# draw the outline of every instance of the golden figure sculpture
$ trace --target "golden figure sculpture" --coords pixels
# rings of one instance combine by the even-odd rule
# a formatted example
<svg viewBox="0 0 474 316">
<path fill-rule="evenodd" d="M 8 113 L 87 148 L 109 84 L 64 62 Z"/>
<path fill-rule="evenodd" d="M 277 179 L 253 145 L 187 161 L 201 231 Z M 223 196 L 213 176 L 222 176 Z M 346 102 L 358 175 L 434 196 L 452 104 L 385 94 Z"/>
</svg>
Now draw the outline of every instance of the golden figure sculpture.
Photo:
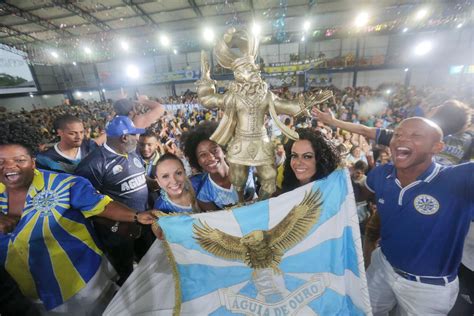
<svg viewBox="0 0 474 316">
<path fill-rule="evenodd" d="M 314 192 L 306 193 L 300 204 L 294 206 L 281 222 L 271 229 L 267 231 L 259 230 L 253 231 L 242 238 L 230 235 L 214 228 L 209 227 L 206 223 L 200 223 L 200 225 L 193 224 L 194 237 L 202 248 L 216 256 L 232 260 L 242 260 L 246 265 L 255 270 L 271 268 L 274 272 L 279 273 L 280 271 L 278 267 L 285 252 L 303 240 L 319 219 L 321 213 L 322 199 L 319 189 Z"/>
<path fill-rule="evenodd" d="M 332 97 L 332 91 L 327 91 L 317 94 L 309 100 L 299 97 L 297 101 L 292 101 L 280 99 L 270 91 L 260 75 L 259 66 L 254 63 L 259 45 L 257 37 L 243 30 L 238 31 L 234 28 L 230 28 L 216 44 L 214 52 L 218 62 L 222 67 L 233 70 L 235 80 L 231 82 L 225 94 L 217 94 L 215 86 L 216 82 L 210 78 L 210 70 L 207 53 L 203 51 L 201 55 L 201 79 L 196 82 L 199 101 L 205 107 L 211 109 L 218 108 L 224 110 L 224 115 L 217 129 L 210 139 L 222 146 L 227 146 L 226 156 L 230 166 L 230 179 L 239 194 L 239 200 L 243 202 L 243 193 L 247 178 L 249 166 L 255 166 L 261 186 L 259 193 L 259 200 L 268 199 L 276 191 L 276 169 L 274 165 L 274 146 L 267 134 L 264 124 L 265 116 L 269 114 L 284 135 L 291 139 L 298 139 L 298 135 L 279 121 L 278 114 L 285 114 L 295 116 L 304 113 L 309 115 L 308 110 L 312 105 L 323 102 Z M 236 53 L 232 48 L 238 48 L 240 54 Z"/>
</svg>

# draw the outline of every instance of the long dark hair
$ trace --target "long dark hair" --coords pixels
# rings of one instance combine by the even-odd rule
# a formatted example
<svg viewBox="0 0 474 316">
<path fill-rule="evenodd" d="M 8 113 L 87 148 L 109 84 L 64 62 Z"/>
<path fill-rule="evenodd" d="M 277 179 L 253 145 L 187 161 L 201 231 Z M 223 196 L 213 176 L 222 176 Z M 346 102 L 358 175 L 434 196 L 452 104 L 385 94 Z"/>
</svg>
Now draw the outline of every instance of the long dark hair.
<svg viewBox="0 0 474 316">
<path fill-rule="evenodd" d="M 312 181 L 324 178 L 336 169 L 340 163 L 340 155 L 334 144 L 329 140 L 319 131 L 312 128 L 299 128 L 295 130 L 299 136 L 299 140 L 308 140 L 311 144 L 312 148 L 315 152 L 316 168 L 316 174 L 310 179 Z M 286 158 L 285 162 L 284 175 L 282 186 L 282 191 L 285 192 L 290 191 L 300 186 L 299 182 L 290 166 L 291 158 L 291 149 L 295 141 L 291 140 L 285 145 Z"/>
</svg>

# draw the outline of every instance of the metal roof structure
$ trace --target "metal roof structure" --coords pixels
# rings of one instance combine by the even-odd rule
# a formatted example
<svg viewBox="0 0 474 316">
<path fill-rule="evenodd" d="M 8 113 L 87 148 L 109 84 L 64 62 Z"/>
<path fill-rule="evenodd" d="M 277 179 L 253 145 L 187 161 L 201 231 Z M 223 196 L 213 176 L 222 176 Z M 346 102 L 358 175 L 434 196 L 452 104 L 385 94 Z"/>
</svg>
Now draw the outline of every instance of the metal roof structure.
<svg viewBox="0 0 474 316">
<path fill-rule="evenodd" d="M 336 12 L 353 12 L 365 7 L 392 8 L 396 10 L 405 7 L 411 8 L 425 3 L 434 4 L 447 3 L 451 1 L 382 0 L 372 1 L 329 0 L 72 0 L 2 0 L 0 4 L 0 44 L 27 52 L 30 59 L 41 59 L 47 49 L 65 50 L 66 60 L 78 60 L 77 51 L 85 43 L 94 47 L 98 50 L 114 51 L 114 47 L 109 44 L 119 38 L 132 39 L 131 46 L 138 50 L 158 46 L 156 33 L 167 33 L 172 39 L 172 45 L 183 51 L 194 45 L 204 24 L 216 28 L 223 28 L 231 25 L 246 24 L 254 20 L 266 20 L 272 29 L 276 28 L 275 21 L 296 18 L 302 18 Z M 345 22 L 335 20 L 334 24 Z"/>
<path fill-rule="evenodd" d="M 271 9 L 278 9 L 280 0 L 266 0 L 262 1 L 252 0 L 239 1 L 203 0 L 92 0 L 69 1 L 63 0 L 8 0 L 0 4 L 0 42 L 9 45 L 25 44 L 39 42 L 54 41 L 62 38 L 95 36 L 102 33 L 119 32 L 125 35 L 133 33 L 149 32 L 153 30 L 165 30 L 169 32 L 194 29 L 201 26 L 203 20 L 213 24 L 224 24 L 232 15 L 239 14 L 240 18 L 247 20 L 252 18 L 254 14 Z M 299 0 L 290 0 L 288 4 L 288 16 L 305 16 L 315 1 Z"/>
</svg>

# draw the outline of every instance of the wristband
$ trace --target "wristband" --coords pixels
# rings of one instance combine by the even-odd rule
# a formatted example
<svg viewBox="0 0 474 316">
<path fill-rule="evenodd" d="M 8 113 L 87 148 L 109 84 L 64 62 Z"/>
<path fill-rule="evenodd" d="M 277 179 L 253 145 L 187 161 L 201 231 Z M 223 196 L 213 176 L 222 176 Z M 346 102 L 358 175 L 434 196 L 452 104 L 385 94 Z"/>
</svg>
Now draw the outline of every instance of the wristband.
<svg viewBox="0 0 474 316">
<path fill-rule="evenodd" d="M 140 223 L 138 221 L 138 216 L 139 212 L 137 211 L 134 216 L 134 223 L 136 224 Z"/>
</svg>

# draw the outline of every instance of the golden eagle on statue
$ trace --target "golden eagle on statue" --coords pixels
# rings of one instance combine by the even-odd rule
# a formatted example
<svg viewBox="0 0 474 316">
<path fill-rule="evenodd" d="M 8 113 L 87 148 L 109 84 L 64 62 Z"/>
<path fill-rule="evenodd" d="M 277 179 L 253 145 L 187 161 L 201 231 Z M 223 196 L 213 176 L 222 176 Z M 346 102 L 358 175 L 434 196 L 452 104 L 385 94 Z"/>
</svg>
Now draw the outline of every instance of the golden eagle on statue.
<svg viewBox="0 0 474 316">
<path fill-rule="evenodd" d="M 269 230 L 256 230 L 249 233 L 242 237 L 233 236 L 211 227 L 205 223 L 199 222 L 200 225 L 193 224 L 194 237 L 202 248 L 215 256 L 231 260 L 241 260 L 253 270 L 271 268 L 278 273 L 281 272 L 278 267 L 285 252 L 297 244 L 305 238 L 311 229 L 317 222 L 321 214 L 322 198 L 319 189 L 314 192 L 306 192 L 304 197 L 300 204 L 294 206 L 281 222 Z"/>
</svg>

